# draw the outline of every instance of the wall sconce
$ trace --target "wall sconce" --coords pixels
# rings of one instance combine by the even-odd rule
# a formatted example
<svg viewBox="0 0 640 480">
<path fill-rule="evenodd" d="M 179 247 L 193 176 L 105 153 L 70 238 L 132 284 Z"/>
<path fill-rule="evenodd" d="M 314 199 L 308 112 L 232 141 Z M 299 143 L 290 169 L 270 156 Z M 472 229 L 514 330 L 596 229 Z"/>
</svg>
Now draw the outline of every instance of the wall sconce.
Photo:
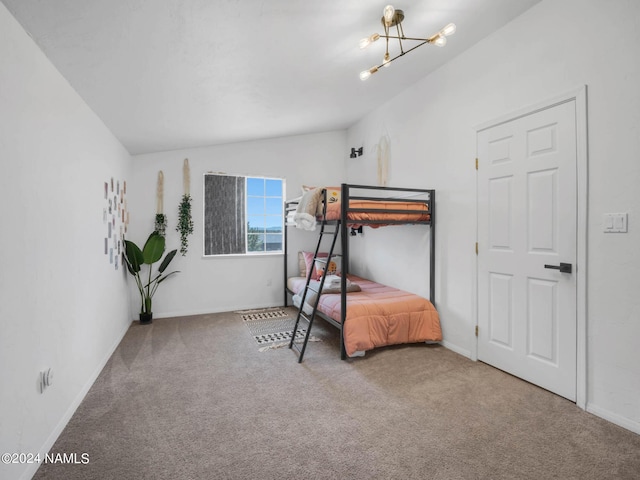
<svg viewBox="0 0 640 480">
<path fill-rule="evenodd" d="M 351 147 L 351 151 L 350 158 L 355 158 L 358 156 L 362 156 L 363 154 L 363 147 L 358 148 L 360 149 L 352 148 Z"/>
</svg>

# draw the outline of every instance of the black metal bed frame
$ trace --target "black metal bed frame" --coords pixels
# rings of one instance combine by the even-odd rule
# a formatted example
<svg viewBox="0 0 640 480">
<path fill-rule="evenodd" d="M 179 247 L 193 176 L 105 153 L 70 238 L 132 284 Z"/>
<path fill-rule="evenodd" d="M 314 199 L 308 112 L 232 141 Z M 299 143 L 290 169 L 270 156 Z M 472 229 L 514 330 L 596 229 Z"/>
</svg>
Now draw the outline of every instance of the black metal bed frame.
<svg viewBox="0 0 640 480">
<path fill-rule="evenodd" d="M 320 292 L 318 292 L 309 324 L 303 347 L 299 352 L 299 362 L 302 361 L 313 319 L 316 315 L 340 330 L 340 341 L 341 359 L 346 359 L 346 352 L 343 334 L 343 326 L 346 320 L 347 290 L 346 282 L 349 263 L 349 224 L 366 225 L 398 225 L 421 224 L 430 226 L 430 264 L 429 268 L 430 284 L 430 301 L 435 307 L 435 189 L 418 189 L 347 184 L 343 183 L 341 187 L 341 214 L 338 220 L 326 220 L 327 202 L 326 190 L 323 190 L 323 207 L 322 214 L 318 219 L 321 225 L 320 233 L 314 256 L 314 264 L 317 257 L 326 225 L 334 225 L 336 230 L 330 233 L 336 236 L 339 230 L 341 241 L 341 321 L 337 321 L 317 310 Z M 429 220 L 406 221 L 402 220 L 365 220 L 349 221 L 349 213 L 405 213 L 416 214 L 416 210 L 406 209 L 370 208 L 354 208 L 349 205 L 352 200 L 364 200 L 383 201 L 389 203 L 397 202 L 426 204 L 429 215 Z M 397 193 L 390 197 L 350 195 L 351 190 L 368 190 L 390 192 L 400 192 L 406 195 L 426 195 L 427 199 L 413 199 L 405 197 L 399 197 Z M 285 220 L 284 241 L 284 305 L 288 306 L 288 295 L 295 293 L 288 289 L 287 283 L 288 275 L 288 225 Z M 309 283 L 309 274 L 306 285 L 294 331 L 297 327 L 301 316 L 306 317 L 302 312 Z M 285 215 L 297 205 L 297 201 L 285 202 Z M 329 261 L 333 251 L 334 242 L 331 247 Z M 321 292 L 324 279 L 322 279 L 320 286 Z M 292 338 L 290 349 L 294 343 Z"/>
</svg>

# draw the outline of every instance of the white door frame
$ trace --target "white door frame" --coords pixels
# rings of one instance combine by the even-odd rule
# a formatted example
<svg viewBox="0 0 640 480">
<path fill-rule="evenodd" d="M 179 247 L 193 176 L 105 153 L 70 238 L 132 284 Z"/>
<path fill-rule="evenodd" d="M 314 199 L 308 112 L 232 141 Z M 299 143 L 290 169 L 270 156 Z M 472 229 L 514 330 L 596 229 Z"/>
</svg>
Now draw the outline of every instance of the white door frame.
<svg viewBox="0 0 640 480">
<path fill-rule="evenodd" d="M 587 249 L 587 220 L 588 198 L 587 194 L 588 182 L 587 94 L 587 86 L 583 85 L 565 93 L 501 116 L 476 126 L 476 138 L 478 132 L 557 105 L 575 100 L 576 116 L 577 187 L 577 238 L 576 275 L 577 303 L 576 308 L 577 320 L 576 405 L 586 410 L 587 398 Z M 474 299 L 473 306 L 476 327 L 478 323 L 478 263 L 477 256 L 474 265 Z M 471 360 L 478 361 L 478 337 L 472 344 Z M 476 242 L 478 239 L 478 188 L 476 175 Z"/>
</svg>

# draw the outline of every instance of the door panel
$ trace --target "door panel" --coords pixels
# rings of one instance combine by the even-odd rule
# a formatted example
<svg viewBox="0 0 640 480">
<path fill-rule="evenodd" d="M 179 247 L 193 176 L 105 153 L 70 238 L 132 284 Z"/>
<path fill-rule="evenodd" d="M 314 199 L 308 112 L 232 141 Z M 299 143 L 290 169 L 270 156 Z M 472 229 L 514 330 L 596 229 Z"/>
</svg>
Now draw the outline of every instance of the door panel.
<svg viewBox="0 0 640 480">
<path fill-rule="evenodd" d="M 576 186 L 577 166 L 575 101 L 569 101 L 478 132 L 478 359 L 488 363 L 572 400 L 576 399 L 576 286 L 575 275 L 548 268 L 544 265 L 558 266 L 560 262 L 573 264 L 575 273 L 576 251 L 577 197 Z"/>
<path fill-rule="evenodd" d="M 557 210 L 557 169 L 528 173 L 528 202 L 527 206 L 529 223 L 527 227 L 529 252 L 552 253 L 557 253 L 557 238 L 558 228 L 556 227 L 557 219 L 555 214 Z"/>
<path fill-rule="evenodd" d="M 557 282 L 529 278 L 528 283 L 528 290 L 529 304 L 527 320 L 528 324 L 528 345 L 527 354 L 539 360 L 547 361 L 557 366 Z"/>
<path fill-rule="evenodd" d="M 512 295 L 512 276 L 495 273 L 490 273 L 490 311 L 489 322 L 490 341 L 497 345 L 511 349 L 513 348 L 512 331 L 512 305 L 511 301 Z"/>
<path fill-rule="evenodd" d="M 491 248 L 497 250 L 504 249 L 511 250 L 512 226 L 511 220 L 512 216 L 510 209 L 512 195 L 511 194 L 512 177 L 504 177 L 490 180 L 489 187 L 489 203 L 488 208 L 489 212 L 490 232 L 490 237 L 489 241 Z"/>
</svg>

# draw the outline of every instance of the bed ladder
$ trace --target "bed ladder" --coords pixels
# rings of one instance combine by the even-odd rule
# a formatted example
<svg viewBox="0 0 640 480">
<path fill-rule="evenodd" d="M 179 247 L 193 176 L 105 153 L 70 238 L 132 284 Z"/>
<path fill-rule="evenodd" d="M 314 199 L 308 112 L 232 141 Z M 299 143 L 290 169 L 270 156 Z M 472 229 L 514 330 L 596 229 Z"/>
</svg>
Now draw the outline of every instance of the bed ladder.
<svg viewBox="0 0 640 480">
<path fill-rule="evenodd" d="M 322 220 L 319 234 L 318 241 L 314 254 L 311 271 L 307 272 L 307 279 L 300 303 L 296 320 L 289 345 L 289 349 L 294 349 L 298 354 L 298 363 L 302 362 L 308 341 L 309 341 L 311 329 L 316 313 L 326 276 L 327 267 L 330 263 L 333 256 L 333 252 L 340 228 L 340 220 L 330 223 Z M 320 279 L 317 291 L 311 284 L 311 274 L 316 262 L 325 263 L 325 272 Z M 308 291 L 316 293 L 315 301 L 313 302 L 311 314 L 304 313 L 304 308 Z M 299 329 L 302 331 L 301 318 L 308 322 L 303 342 L 301 346 L 295 343 L 296 335 Z M 331 241 L 327 257 L 318 257 L 324 237 Z M 326 231 L 326 226 L 334 228 Z"/>
</svg>

